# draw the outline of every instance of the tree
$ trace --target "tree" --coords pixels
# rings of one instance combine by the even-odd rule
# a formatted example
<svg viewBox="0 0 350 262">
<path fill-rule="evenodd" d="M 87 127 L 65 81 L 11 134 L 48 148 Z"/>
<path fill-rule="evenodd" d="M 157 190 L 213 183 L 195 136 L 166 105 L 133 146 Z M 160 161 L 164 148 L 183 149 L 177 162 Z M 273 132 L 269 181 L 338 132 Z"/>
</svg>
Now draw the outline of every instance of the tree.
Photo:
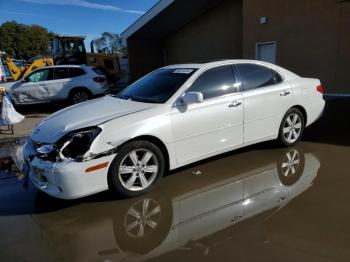
<svg viewBox="0 0 350 262">
<path fill-rule="evenodd" d="M 127 53 L 126 48 L 122 46 L 121 42 L 121 38 L 119 34 L 107 32 L 104 32 L 100 38 L 97 38 L 93 40 L 93 44 L 95 49 L 100 53 L 111 54 L 117 55 L 120 57 L 126 57 Z"/>
<path fill-rule="evenodd" d="M 32 57 L 40 55 L 47 55 L 49 51 L 50 39 L 54 33 L 48 31 L 47 29 L 38 25 L 28 25 L 20 24 L 14 21 L 2 23 L 0 29 L 0 51 L 4 51 L 12 57 L 15 58 L 26 59 L 26 60 Z"/>
</svg>

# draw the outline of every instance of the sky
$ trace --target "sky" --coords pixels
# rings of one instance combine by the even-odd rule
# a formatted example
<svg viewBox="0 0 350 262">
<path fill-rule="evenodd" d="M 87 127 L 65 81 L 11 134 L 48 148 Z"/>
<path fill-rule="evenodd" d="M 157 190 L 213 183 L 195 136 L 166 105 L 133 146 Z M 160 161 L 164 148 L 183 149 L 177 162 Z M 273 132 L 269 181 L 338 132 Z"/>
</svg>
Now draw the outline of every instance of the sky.
<svg viewBox="0 0 350 262">
<path fill-rule="evenodd" d="M 129 26 L 139 18 L 154 5 L 159 1 L 157 0 L 0 0 L 0 24 L 7 21 L 11 21 L 15 20 L 19 23 L 28 24 L 35 24 L 40 25 L 55 33 L 66 35 L 82 35 L 87 37 L 86 42 L 86 48 L 89 49 L 89 44 L 91 40 L 97 38 L 104 32 L 121 33 Z"/>
</svg>

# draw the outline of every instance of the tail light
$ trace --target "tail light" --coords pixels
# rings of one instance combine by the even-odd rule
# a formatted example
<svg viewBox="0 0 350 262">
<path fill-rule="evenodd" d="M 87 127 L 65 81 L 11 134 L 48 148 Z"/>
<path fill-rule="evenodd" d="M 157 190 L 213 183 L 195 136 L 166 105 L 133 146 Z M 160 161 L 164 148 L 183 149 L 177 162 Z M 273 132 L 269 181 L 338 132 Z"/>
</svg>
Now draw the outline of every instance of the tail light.
<svg viewBox="0 0 350 262">
<path fill-rule="evenodd" d="M 97 83 L 102 83 L 106 81 L 107 80 L 103 77 L 94 77 L 93 80 Z"/>
<path fill-rule="evenodd" d="M 322 85 L 319 85 L 319 87 L 318 85 L 316 89 L 319 93 L 324 94 L 325 93 L 325 89 Z"/>
</svg>

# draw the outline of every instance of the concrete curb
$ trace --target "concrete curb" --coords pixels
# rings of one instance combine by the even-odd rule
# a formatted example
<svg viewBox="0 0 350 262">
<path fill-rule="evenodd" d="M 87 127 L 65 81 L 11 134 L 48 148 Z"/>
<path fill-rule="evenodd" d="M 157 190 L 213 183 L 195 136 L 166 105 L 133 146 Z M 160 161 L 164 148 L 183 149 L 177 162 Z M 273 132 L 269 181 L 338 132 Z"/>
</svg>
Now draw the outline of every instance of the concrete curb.
<svg viewBox="0 0 350 262">
<path fill-rule="evenodd" d="M 28 135 L 22 135 L 24 136 L 18 135 L 19 136 L 13 135 L 9 135 L 9 137 L 1 137 L 0 140 L 0 144 L 9 143 L 15 142 L 20 139 L 27 139 L 28 137 Z"/>
</svg>

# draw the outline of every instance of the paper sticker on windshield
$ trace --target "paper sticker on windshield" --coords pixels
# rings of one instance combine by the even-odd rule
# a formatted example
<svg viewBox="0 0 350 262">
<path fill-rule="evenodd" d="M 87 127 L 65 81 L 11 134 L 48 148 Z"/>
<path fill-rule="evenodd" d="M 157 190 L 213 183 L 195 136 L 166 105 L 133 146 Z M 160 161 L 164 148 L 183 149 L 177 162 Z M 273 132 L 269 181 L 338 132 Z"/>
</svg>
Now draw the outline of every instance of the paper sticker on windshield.
<svg viewBox="0 0 350 262">
<path fill-rule="evenodd" d="M 175 74 L 189 74 L 193 72 L 193 69 L 178 69 L 173 72 Z"/>
</svg>

